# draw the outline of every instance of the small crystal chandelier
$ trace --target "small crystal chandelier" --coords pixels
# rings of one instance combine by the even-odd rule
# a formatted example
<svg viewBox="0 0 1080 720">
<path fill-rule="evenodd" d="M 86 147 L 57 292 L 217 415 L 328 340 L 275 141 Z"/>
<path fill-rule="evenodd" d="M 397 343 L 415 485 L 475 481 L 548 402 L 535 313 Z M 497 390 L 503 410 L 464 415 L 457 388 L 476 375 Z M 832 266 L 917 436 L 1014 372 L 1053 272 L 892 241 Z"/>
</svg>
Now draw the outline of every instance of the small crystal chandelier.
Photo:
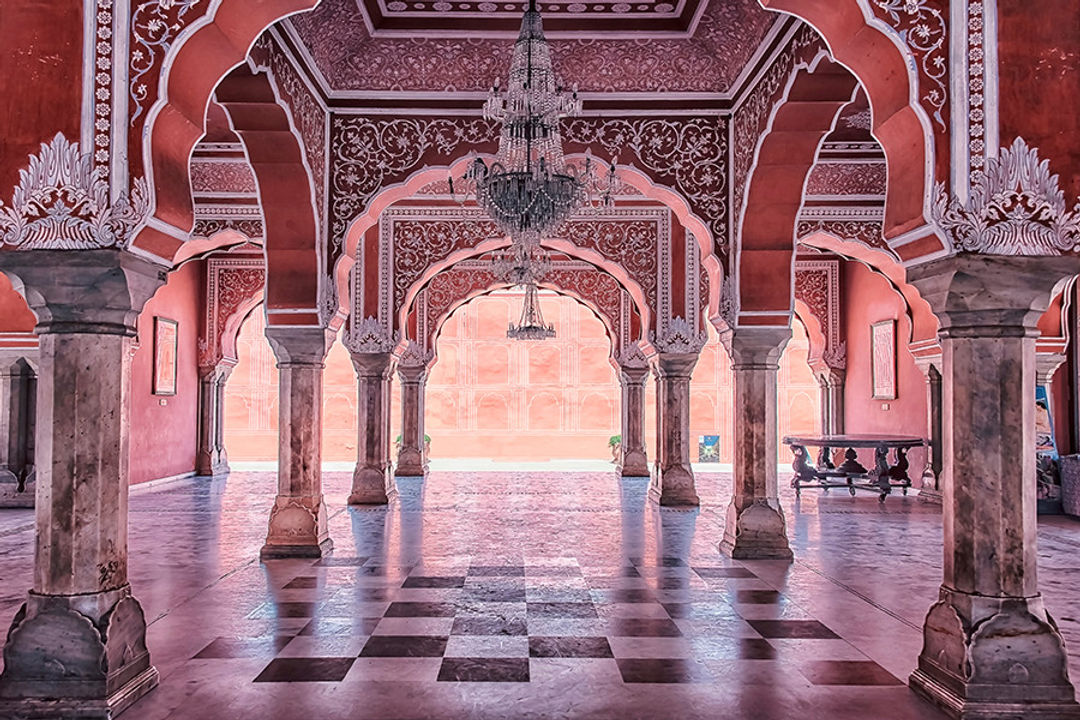
<svg viewBox="0 0 1080 720">
<path fill-rule="evenodd" d="M 596 193 L 605 205 L 611 205 L 615 179 L 614 161 L 603 184 L 595 177 L 591 155 L 587 154 L 583 169 L 572 167 L 565 159 L 559 122 L 561 118 L 579 114 L 582 106 L 575 87 L 568 97 L 555 76 L 549 48 L 543 33 L 541 17 L 534 0 L 530 0 L 515 47 L 505 96 L 496 81 L 484 106 L 484 118 L 502 122 L 498 153 L 490 167 L 480 158 L 476 158 L 464 176 L 465 198 L 474 193 L 477 202 L 514 243 L 537 245 L 543 236 L 556 229 Z M 450 190 L 454 194 L 454 179 L 450 177 Z"/>
<path fill-rule="evenodd" d="M 517 326 L 511 323 L 507 331 L 507 338 L 518 340 L 542 340 L 555 337 L 554 325 L 546 324 L 542 315 L 539 302 L 537 285 L 532 281 L 524 283 L 525 295 L 521 315 Z"/>
</svg>

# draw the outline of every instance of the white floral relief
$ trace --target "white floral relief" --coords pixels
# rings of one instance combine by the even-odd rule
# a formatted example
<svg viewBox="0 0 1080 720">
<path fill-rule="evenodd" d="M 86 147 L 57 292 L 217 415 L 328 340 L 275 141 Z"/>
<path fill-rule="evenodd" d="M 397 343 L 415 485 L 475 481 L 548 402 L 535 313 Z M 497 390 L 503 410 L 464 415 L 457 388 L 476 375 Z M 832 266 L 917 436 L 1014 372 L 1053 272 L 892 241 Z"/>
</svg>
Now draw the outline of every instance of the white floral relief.
<svg viewBox="0 0 1080 720">
<path fill-rule="evenodd" d="M 9 205 L 0 204 L 0 243 L 21 250 L 89 249 L 127 246 L 133 230 L 148 215 L 147 188 L 144 178 L 134 181 L 132 194 L 122 193 L 111 199 L 106 167 L 94 167 L 90 155 L 81 153 L 79 146 L 58 133 L 50 143 L 42 143 L 39 154 L 30 156 L 28 166 L 19 171 L 19 179 Z"/>
<path fill-rule="evenodd" d="M 397 342 L 397 335 L 390 332 L 378 319 L 369 316 L 352 326 L 343 336 L 343 343 L 350 352 L 357 353 L 387 353 L 392 351 Z"/>
<path fill-rule="evenodd" d="M 985 172 L 974 181 L 968 201 L 962 205 L 956 198 L 950 198 L 943 183 L 937 185 L 933 212 L 935 220 L 951 241 L 956 251 L 1001 255 L 1038 256 L 1077 252 L 1080 248 L 1080 199 L 1070 210 L 1060 186 L 1058 176 L 1050 172 L 1048 160 L 1040 160 L 1037 149 L 1029 146 L 1018 136 L 1010 147 L 1001 149 L 997 157 L 987 160 Z"/>
<path fill-rule="evenodd" d="M 707 342 L 707 334 L 704 330 L 699 332 L 686 320 L 681 317 L 675 317 L 667 325 L 663 332 L 654 336 L 653 343 L 660 352 L 674 354 L 698 354 Z"/>
<path fill-rule="evenodd" d="M 948 98 L 947 85 L 949 68 L 946 47 L 947 25 L 942 11 L 938 8 L 936 0 L 876 0 L 874 4 L 911 50 L 917 62 L 925 83 L 921 99 L 932 118 L 941 130 L 947 130 L 944 114 Z"/>
</svg>

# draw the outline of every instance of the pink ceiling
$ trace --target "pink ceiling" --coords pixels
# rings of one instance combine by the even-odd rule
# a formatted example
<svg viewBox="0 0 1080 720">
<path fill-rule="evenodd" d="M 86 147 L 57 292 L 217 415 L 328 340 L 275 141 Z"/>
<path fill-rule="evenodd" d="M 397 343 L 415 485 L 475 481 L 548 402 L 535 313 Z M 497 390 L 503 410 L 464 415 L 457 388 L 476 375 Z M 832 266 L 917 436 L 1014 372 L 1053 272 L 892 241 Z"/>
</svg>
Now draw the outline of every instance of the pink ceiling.
<svg viewBox="0 0 1080 720">
<path fill-rule="evenodd" d="M 564 14 L 545 6 L 546 27 L 563 27 L 563 32 L 549 31 L 556 67 L 567 86 L 577 84 L 583 92 L 687 92 L 726 93 L 780 16 L 761 9 L 756 0 L 700 0 L 705 6 L 696 25 L 691 22 L 688 32 L 658 32 L 664 3 L 591 3 L 582 13 Z M 435 2 L 409 0 L 410 11 L 385 11 L 410 20 L 413 29 L 395 31 L 391 37 L 377 29 L 373 36 L 360 0 L 324 0 L 315 10 L 289 19 L 332 91 L 409 91 L 413 92 L 482 91 L 507 74 L 514 34 L 498 31 L 503 14 L 516 26 L 521 11 L 517 8 L 492 15 L 475 15 L 472 0 L 462 0 L 469 8 L 461 11 L 461 2 L 446 0 Z M 696 8 L 694 0 L 683 0 L 671 9 L 671 16 Z"/>
</svg>

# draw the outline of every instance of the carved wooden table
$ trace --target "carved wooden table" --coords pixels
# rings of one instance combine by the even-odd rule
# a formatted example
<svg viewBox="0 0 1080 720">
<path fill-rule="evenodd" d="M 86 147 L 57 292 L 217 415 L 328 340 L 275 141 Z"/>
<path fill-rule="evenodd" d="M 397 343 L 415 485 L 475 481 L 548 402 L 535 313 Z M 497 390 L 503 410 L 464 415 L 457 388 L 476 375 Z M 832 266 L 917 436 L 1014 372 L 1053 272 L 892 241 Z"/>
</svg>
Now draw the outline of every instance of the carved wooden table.
<svg viewBox="0 0 1080 720">
<path fill-rule="evenodd" d="M 907 452 L 912 448 L 926 446 L 927 442 L 920 437 L 865 434 L 859 435 L 787 436 L 782 441 L 789 445 L 795 457 L 792 465 L 795 473 L 791 483 L 798 496 L 804 487 L 827 489 L 834 487 L 846 487 L 853 497 L 858 489 L 879 493 L 879 501 L 884 501 L 894 488 L 901 488 L 904 495 L 912 484 L 908 472 Z M 857 448 L 873 448 L 875 452 L 875 467 L 869 470 L 860 463 L 856 452 Z M 837 467 L 832 460 L 832 449 L 845 449 L 844 462 Z M 810 462 L 808 447 L 820 448 L 816 464 Z M 894 459 L 890 465 L 889 449 L 894 450 Z"/>
</svg>

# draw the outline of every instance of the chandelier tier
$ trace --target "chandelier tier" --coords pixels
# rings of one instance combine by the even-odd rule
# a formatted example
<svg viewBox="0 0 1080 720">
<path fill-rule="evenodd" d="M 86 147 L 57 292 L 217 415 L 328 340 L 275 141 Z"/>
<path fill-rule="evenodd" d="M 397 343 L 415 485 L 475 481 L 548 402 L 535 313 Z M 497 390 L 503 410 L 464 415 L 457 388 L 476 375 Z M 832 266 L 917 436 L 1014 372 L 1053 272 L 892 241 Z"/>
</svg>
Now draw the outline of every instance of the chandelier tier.
<svg viewBox="0 0 1080 720">
<path fill-rule="evenodd" d="M 599 184 L 594 176 L 592 158 L 588 155 L 582 168 L 575 168 L 565 161 L 559 119 L 581 113 L 581 102 L 575 89 L 567 95 L 556 77 L 549 47 L 544 36 L 541 17 L 534 0 L 530 0 L 515 46 L 505 94 L 496 81 L 484 106 L 484 118 L 502 122 L 498 152 L 490 166 L 479 157 L 472 163 L 464 179 L 474 192 L 477 201 L 504 234 L 521 244 L 538 244 L 542 236 L 554 230 L 590 200 L 591 193 Z M 608 203 L 615 183 L 614 167 L 612 163 L 602 198 Z"/>
<path fill-rule="evenodd" d="M 533 282 L 524 283 L 525 295 L 521 315 L 517 325 L 510 323 L 507 332 L 507 338 L 518 340 L 542 340 L 555 337 L 554 325 L 546 324 L 542 315 L 539 302 L 537 285 Z"/>
</svg>

